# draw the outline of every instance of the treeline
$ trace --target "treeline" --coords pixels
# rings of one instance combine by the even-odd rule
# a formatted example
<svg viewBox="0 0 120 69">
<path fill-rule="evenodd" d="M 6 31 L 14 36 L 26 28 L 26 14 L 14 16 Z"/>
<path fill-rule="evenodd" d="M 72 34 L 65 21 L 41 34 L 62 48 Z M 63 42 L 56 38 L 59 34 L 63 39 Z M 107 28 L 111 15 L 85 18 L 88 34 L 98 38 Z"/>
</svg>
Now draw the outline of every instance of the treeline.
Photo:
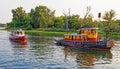
<svg viewBox="0 0 120 69">
<path fill-rule="evenodd" d="M 65 17 L 67 16 L 62 16 L 56 17 L 55 14 L 55 10 L 51 10 L 45 6 L 38 6 L 34 9 L 31 9 L 30 13 L 26 13 L 25 9 L 24 11 L 22 7 L 19 7 L 15 9 L 12 9 L 13 19 L 12 17 L 12 22 L 8 23 L 8 28 L 15 28 L 30 29 L 50 29 L 48 28 L 53 29 L 57 29 L 55 30 L 61 29 L 61 30 L 66 28 L 66 19 L 68 19 L 69 27 L 71 29 L 76 29 L 80 28 L 82 22 L 81 21 L 80 23 L 81 19 L 79 15 L 73 15 L 69 16 Z"/>
<path fill-rule="evenodd" d="M 82 27 L 98 27 L 105 32 L 106 32 L 106 34 L 112 31 L 119 31 L 120 27 L 120 20 L 116 20 L 115 18 L 116 12 L 114 10 L 106 11 L 105 12 L 103 15 L 104 16 L 99 15 L 99 19 L 101 16 L 101 20 L 97 21 L 93 20 L 93 17 L 90 12 L 91 10 L 91 8 L 89 7 L 86 8 L 86 12 L 84 17 L 82 19 L 79 14 L 70 15 L 64 12 L 63 14 L 65 15 L 56 17 L 55 14 L 55 10 L 52 10 L 47 7 L 48 6 L 43 6 L 39 5 L 41 6 L 37 6 L 28 13 L 22 8 L 24 7 L 19 7 L 15 9 L 11 9 L 13 10 L 11 11 L 13 16 L 12 21 L 9 23 L 7 23 L 8 28 L 13 28 L 17 29 L 19 28 L 31 30 L 32 29 L 48 30 L 61 31 L 65 31 L 66 27 L 67 24 L 70 31 L 71 30 L 77 30 Z"/>
</svg>

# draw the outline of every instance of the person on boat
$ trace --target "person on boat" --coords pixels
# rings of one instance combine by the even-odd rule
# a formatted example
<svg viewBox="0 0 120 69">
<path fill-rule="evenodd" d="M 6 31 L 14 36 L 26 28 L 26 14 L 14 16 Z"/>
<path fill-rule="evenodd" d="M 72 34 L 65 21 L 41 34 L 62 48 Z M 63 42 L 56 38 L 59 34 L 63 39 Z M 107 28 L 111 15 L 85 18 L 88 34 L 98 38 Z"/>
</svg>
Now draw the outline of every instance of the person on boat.
<svg viewBox="0 0 120 69">
<path fill-rule="evenodd" d="M 19 30 L 17 30 L 17 36 L 19 34 Z"/>
</svg>

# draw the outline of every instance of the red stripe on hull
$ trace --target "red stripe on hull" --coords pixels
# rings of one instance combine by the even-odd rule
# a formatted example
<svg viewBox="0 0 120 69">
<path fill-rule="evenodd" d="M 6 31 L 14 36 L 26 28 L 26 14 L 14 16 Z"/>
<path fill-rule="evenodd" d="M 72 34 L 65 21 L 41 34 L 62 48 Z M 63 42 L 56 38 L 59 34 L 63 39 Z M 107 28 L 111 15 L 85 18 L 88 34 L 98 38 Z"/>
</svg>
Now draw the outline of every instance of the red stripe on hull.
<svg viewBox="0 0 120 69">
<path fill-rule="evenodd" d="M 16 41 L 26 41 L 27 39 L 27 37 L 25 36 L 19 36 L 21 37 L 16 37 L 10 38 L 11 40 Z"/>
<path fill-rule="evenodd" d="M 92 42 L 96 42 L 98 40 L 95 38 L 89 38 L 89 41 Z"/>
</svg>

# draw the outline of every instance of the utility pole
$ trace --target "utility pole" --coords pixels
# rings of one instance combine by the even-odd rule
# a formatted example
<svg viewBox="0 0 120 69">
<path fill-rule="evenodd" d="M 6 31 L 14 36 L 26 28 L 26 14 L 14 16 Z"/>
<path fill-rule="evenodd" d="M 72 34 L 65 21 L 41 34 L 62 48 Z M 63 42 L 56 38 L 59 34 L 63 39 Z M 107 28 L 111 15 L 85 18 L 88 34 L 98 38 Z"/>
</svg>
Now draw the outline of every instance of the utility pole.
<svg viewBox="0 0 120 69">
<path fill-rule="evenodd" d="M 63 13 L 66 19 L 65 18 L 66 27 L 66 31 L 68 34 L 69 28 L 69 22 L 68 24 L 69 20 L 68 18 L 70 17 L 70 7 L 69 9 L 69 13 L 67 15 L 65 12 L 65 10 Z M 68 15 L 69 14 L 69 17 Z"/>
<path fill-rule="evenodd" d="M 99 22 L 101 17 L 101 12 L 99 12 L 98 14 Z"/>
</svg>

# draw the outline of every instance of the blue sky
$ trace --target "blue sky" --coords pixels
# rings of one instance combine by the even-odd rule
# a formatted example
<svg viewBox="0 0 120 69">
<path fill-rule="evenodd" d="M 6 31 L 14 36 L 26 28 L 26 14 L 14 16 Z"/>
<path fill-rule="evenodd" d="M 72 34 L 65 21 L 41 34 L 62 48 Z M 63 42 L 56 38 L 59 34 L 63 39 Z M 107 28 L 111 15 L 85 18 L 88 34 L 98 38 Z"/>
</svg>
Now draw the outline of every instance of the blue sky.
<svg viewBox="0 0 120 69">
<path fill-rule="evenodd" d="M 11 21 L 12 17 L 11 9 L 14 9 L 20 6 L 22 6 L 25 11 L 26 9 L 26 12 L 29 12 L 31 8 L 34 8 L 39 5 L 42 5 L 46 6 L 52 10 L 56 10 L 56 14 L 54 15 L 58 16 L 63 15 L 63 11 L 64 9 L 67 14 L 69 7 L 71 11 L 71 15 L 74 14 L 79 14 L 82 18 L 85 14 L 86 8 L 87 6 L 91 6 L 92 10 L 91 8 L 91 14 L 93 14 L 94 19 L 97 19 L 97 15 L 100 11 L 102 14 L 106 11 L 109 11 L 111 9 L 115 10 L 117 15 L 116 14 L 116 18 L 120 19 L 120 0 L 1 0 L 0 3 L 0 23 L 4 23 L 9 22 Z"/>
</svg>

